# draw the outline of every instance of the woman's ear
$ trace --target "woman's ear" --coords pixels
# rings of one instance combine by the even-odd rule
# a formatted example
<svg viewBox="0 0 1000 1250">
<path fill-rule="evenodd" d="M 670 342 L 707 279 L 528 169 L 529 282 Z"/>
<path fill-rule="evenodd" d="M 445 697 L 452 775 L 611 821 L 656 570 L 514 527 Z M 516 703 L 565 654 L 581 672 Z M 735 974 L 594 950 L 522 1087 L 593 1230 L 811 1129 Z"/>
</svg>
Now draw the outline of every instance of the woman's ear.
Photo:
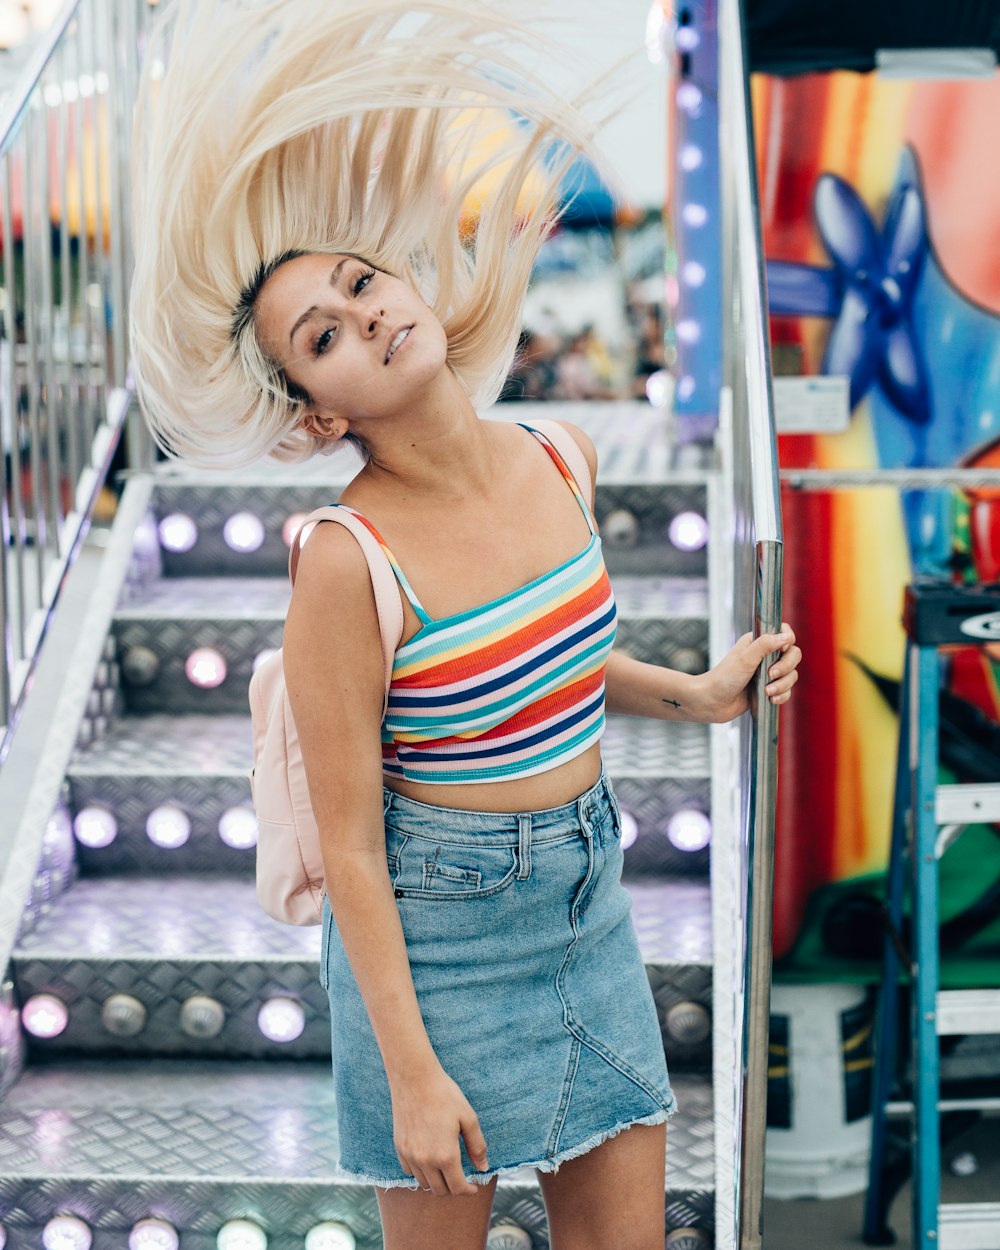
<svg viewBox="0 0 1000 1250">
<path fill-rule="evenodd" d="M 315 437 L 337 441 L 347 432 L 348 422 L 343 418 L 330 415 L 324 416 L 314 412 L 307 412 L 302 418 L 300 424 L 307 432 Z"/>
</svg>

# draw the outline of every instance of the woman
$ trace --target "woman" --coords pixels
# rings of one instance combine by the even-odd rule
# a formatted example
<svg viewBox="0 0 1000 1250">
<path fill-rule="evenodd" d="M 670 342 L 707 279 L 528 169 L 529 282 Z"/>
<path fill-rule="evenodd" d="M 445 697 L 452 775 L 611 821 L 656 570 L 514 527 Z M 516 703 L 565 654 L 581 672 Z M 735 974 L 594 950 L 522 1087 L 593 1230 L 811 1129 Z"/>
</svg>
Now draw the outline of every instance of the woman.
<svg viewBox="0 0 1000 1250">
<path fill-rule="evenodd" d="M 589 142 L 588 122 L 522 67 L 534 37 L 471 0 L 435 0 L 421 25 L 404 3 L 290 1 L 258 7 L 200 2 L 179 7 L 166 66 L 151 52 L 137 126 L 133 354 L 146 415 L 162 446 L 198 462 L 239 463 L 269 451 L 295 460 L 352 442 L 365 464 L 339 498 L 380 536 L 399 580 L 404 622 L 384 724 L 381 646 L 368 568 L 354 538 L 339 525 L 318 525 L 302 553 L 284 638 L 285 674 L 322 841 L 327 884 L 321 974 L 330 994 L 342 1169 L 375 1185 L 387 1250 L 468 1250 L 485 1245 L 497 1175 L 530 1164 L 539 1172 L 555 1249 L 662 1250 L 665 1121 L 674 1109 L 656 1014 L 621 884 L 621 818 L 599 754 L 605 710 L 667 719 L 726 720 L 742 712 L 753 671 L 774 650 L 770 699 L 788 699 L 800 657 L 791 632 L 739 644 L 710 674 L 694 678 L 613 653 L 615 610 L 591 507 L 555 442 L 529 427 L 478 418 L 476 407 L 496 397 L 511 364 L 525 288 L 564 165 Z M 460 229 L 462 207 L 491 171 L 473 240 Z M 593 481 L 598 466 L 590 439 L 566 425 Z M 516 102 L 524 123 L 512 129 L 503 110 Z"/>
</svg>

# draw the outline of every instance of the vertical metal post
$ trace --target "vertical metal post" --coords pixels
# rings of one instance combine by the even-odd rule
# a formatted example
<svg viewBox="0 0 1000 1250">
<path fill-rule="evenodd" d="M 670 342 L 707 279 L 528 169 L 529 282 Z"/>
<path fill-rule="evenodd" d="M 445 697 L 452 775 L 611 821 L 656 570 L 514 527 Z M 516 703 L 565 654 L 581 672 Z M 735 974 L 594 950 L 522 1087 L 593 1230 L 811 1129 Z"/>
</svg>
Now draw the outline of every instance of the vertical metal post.
<svg viewBox="0 0 1000 1250">
<path fill-rule="evenodd" d="M 46 469 L 47 504 L 46 545 L 55 557 L 59 556 L 63 513 L 61 497 L 61 452 L 59 438 L 54 341 L 55 332 L 52 251 L 50 117 L 54 96 L 52 88 L 61 93 L 61 85 L 53 82 L 50 74 L 44 74 L 39 84 L 38 97 L 40 142 L 39 173 L 39 270 L 42 337 L 41 413 L 44 419 L 44 446 Z M 43 600 L 42 589 L 39 585 L 39 605 Z"/>
<path fill-rule="evenodd" d="M 75 378 L 73 300 L 73 271 L 70 240 L 68 177 L 69 161 L 69 106 L 75 103 L 75 88 L 70 80 L 67 50 L 64 42 L 56 59 L 57 71 L 61 87 L 58 109 L 58 172 L 60 299 L 60 318 L 66 334 L 66 355 L 61 374 L 60 427 L 66 450 L 69 482 L 74 490 L 80 476 L 80 445 L 77 421 L 77 406 L 74 400 Z M 69 507 L 76 507 L 73 500 Z"/>
<path fill-rule="evenodd" d="M 17 279 L 16 246 L 14 242 L 12 188 L 16 157 L 11 150 L 4 155 L 4 176 L 0 190 L 4 245 L 4 281 L 6 296 L 6 315 L 10 366 L 6 382 L 6 400 L 10 424 L 9 469 L 10 477 L 9 506 L 5 514 L 5 525 L 8 532 L 13 566 L 13 579 L 6 582 L 7 593 L 14 601 L 14 612 L 8 608 L 4 625 L 4 664 L 8 703 L 12 697 L 11 680 L 15 661 L 25 632 L 25 523 L 22 493 L 22 430 L 18 327 L 22 305 Z M 22 220 L 26 211 L 25 182 L 21 176 Z"/>
<path fill-rule="evenodd" d="M 884 1188 L 887 1139 L 886 1105 L 890 1097 L 897 1066 L 899 990 L 899 956 L 897 943 L 902 929 L 906 857 L 909 830 L 910 770 L 910 698 L 909 693 L 910 649 L 907 645 L 904 659 L 901 689 L 892 835 L 886 891 L 886 932 L 883 943 L 881 986 L 876 1032 L 872 1104 L 871 1146 L 868 1189 L 865 1200 L 863 1238 L 870 1245 L 891 1245 L 896 1239 L 887 1226 Z"/>
<path fill-rule="evenodd" d="M 35 529 L 31 538 L 34 545 L 35 583 L 32 598 L 36 600 L 44 581 L 44 551 L 47 541 L 43 478 L 41 425 L 39 408 L 37 319 L 39 307 L 38 238 L 39 232 L 37 225 L 39 216 L 34 132 L 37 125 L 38 109 L 30 104 L 22 134 L 23 142 L 25 200 L 23 218 L 24 310 L 27 356 L 26 385 L 28 408 L 29 459 L 31 479 L 31 520 Z M 24 658 L 27 646 L 26 637 L 22 634 L 19 644 L 17 659 Z"/>
<path fill-rule="evenodd" d="M 939 979 L 937 831 L 935 807 L 938 761 L 939 654 L 935 645 L 918 645 L 911 648 L 911 676 L 915 697 L 910 719 L 912 784 L 911 801 L 913 838 L 911 858 L 915 972 L 912 1000 L 912 1053 L 915 1111 L 912 1123 L 911 1145 L 913 1165 L 913 1243 L 915 1250 L 936 1250 L 938 1237 L 938 1209 L 940 1196 L 939 1081 L 939 1059 L 936 1006 Z"/>
</svg>

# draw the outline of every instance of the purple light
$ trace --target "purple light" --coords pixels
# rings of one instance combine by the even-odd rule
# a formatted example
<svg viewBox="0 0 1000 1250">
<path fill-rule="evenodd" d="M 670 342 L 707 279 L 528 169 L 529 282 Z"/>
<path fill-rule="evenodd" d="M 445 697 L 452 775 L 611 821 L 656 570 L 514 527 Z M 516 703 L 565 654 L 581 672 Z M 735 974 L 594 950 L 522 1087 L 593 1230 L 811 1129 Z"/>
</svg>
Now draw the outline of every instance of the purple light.
<svg viewBox="0 0 1000 1250">
<path fill-rule="evenodd" d="M 621 843 L 624 850 L 629 848 L 636 842 L 638 834 L 638 825 L 635 817 L 631 812 L 621 807 Z"/>
<path fill-rule="evenodd" d="M 190 654 L 185 664 L 185 671 L 188 678 L 194 685 L 203 688 L 216 688 L 226 679 L 227 669 L 224 657 L 214 648 L 204 647 L 197 649 Z"/>
<path fill-rule="evenodd" d="M 265 1232 L 259 1225 L 248 1220 L 231 1220 L 221 1227 L 217 1236 L 217 1250 L 266 1250 L 268 1238 Z"/>
<path fill-rule="evenodd" d="M 684 205 L 682 209 L 682 218 L 685 224 L 691 227 L 698 228 L 704 226 L 708 219 L 708 212 L 706 207 L 699 203 L 691 202 Z"/>
<path fill-rule="evenodd" d="M 278 653 L 278 649 L 274 648 L 265 648 L 256 655 L 252 663 L 252 671 L 255 673 L 265 662 Z"/>
<path fill-rule="evenodd" d="M 235 806 L 225 810 L 217 823 L 220 839 L 227 845 L 235 849 L 248 849 L 256 846 L 258 835 L 258 823 L 255 813 L 247 807 Z"/>
<path fill-rule="evenodd" d="M 699 323 L 693 319 L 684 319 L 677 323 L 676 328 L 676 334 L 679 341 L 686 344 L 693 344 L 699 342 L 701 335 L 701 331 Z"/>
<path fill-rule="evenodd" d="M 223 530 L 224 541 L 232 550 L 243 553 L 248 553 L 258 550 L 264 542 L 265 530 L 263 523 L 254 513 L 242 512 L 233 515 L 225 523 Z"/>
<path fill-rule="evenodd" d="M 686 285 L 693 288 L 697 288 L 703 285 L 706 277 L 706 270 L 704 266 L 698 262 L 694 261 L 687 261 L 682 268 L 681 275 L 683 280 Z"/>
<path fill-rule="evenodd" d="M 26 1001 L 21 1010 L 21 1018 L 25 1029 L 35 1037 L 47 1039 L 57 1036 L 63 1032 L 68 1023 L 68 1011 L 64 1003 L 52 994 L 39 994 L 33 996 Z"/>
<path fill-rule="evenodd" d="M 79 810 L 72 825 L 77 839 L 82 845 L 92 848 L 106 847 L 113 842 L 117 834 L 117 823 L 114 815 L 106 808 L 98 806 L 89 806 Z"/>
<path fill-rule="evenodd" d="M 314 1226 L 307 1233 L 305 1239 L 305 1250 L 356 1250 L 356 1239 L 352 1231 L 344 1224 L 333 1221 L 326 1221 Z"/>
<path fill-rule="evenodd" d="M 298 512 L 289 516 L 282 527 L 282 537 L 286 546 L 291 547 L 297 532 L 303 526 L 308 514 L 303 512 Z M 303 535 L 303 543 L 307 536 Z"/>
<path fill-rule="evenodd" d="M 666 833 L 669 840 L 677 849 L 687 852 L 699 851 L 706 847 L 711 839 L 711 823 L 705 812 L 695 809 L 681 809 L 674 813 L 668 821 Z"/>
<path fill-rule="evenodd" d="M 49 1220 L 42 1231 L 42 1240 L 45 1250 L 89 1250 L 93 1240 L 91 1229 L 84 1221 L 74 1216 L 58 1215 Z"/>
<path fill-rule="evenodd" d="M 689 172 L 699 169 L 703 162 L 703 154 L 702 149 L 695 144 L 688 144 L 682 146 L 679 153 L 679 161 L 682 169 Z"/>
<path fill-rule="evenodd" d="M 128 1240 L 129 1250 L 177 1250 L 179 1243 L 179 1237 L 175 1228 L 165 1220 L 150 1217 L 137 1222 L 130 1231 Z"/>
<path fill-rule="evenodd" d="M 696 28 L 689 25 L 685 25 L 677 28 L 675 36 L 675 44 L 677 49 L 682 52 L 690 52 L 695 50 L 700 44 L 700 36 Z"/>
<path fill-rule="evenodd" d="M 303 1008 L 297 1001 L 284 997 L 276 997 L 265 1002 L 258 1013 L 258 1025 L 263 1035 L 273 1042 L 284 1043 L 292 1041 L 299 1037 L 304 1030 L 305 1018 Z"/>
<path fill-rule="evenodd" d="M 684 82 L 677 88 L 676 99 L 678 105 L 682 110 L 690 115 L 694 115 L 700 110 L 703 98 L 702 90 L 692 82 Z"/>
<path fill-rule="evenodd" d="M 706 545 L 708 538 L 708 525 L 706 519 L 697 513 L 688 511 L 676 514 L 668 526 L 669 541 L 680 551 L 693 552 L 701 549 Z"/>
<path fill-rule="evenodd" d="M 146 831 L 149 838 L 154 844 L 166 849 L 175 849 L 188 841 L 191 830 L 190 820 L 184 811 L 173 805 L 160 805 L 150 813 L 146 822 Z"/>
<path fill-rule="evenodd" d="M 193 548 L 198 539 L 197 525 L 191 517 L 182 513 L 174 513 L 161 520 L 158 527 L 160 543 L 166 550 L 177 553 L 187 552 Z"/>
</svg>

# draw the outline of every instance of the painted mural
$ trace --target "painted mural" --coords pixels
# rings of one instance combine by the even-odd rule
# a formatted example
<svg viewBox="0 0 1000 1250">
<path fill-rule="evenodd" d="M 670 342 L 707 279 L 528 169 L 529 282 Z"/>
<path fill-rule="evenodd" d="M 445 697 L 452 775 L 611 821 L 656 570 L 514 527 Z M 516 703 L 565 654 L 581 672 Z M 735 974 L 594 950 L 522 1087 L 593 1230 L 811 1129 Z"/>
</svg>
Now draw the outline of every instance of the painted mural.
<svg viewBox="0 0 1000 1250">
<path fill-rule="evenodd" d="M 1000 116 L 1000 81 L 894 83 L 871 75 L 841 73 L 754 79 L 753 97 L 775 372 L 847 374 L 851 380 L 852 421 L 847 434 L 785 436 L 778 440 L 781 466 L 858 469 L 1000 464 L 1000 165 L 992 158 Z M 1000 491 L 971 494 L 950 490 L 905 492 L 879 487 L 824 493 L 784 491 L 786 561 L 785 616 L 794 622 L 808 660 L 797 699 L 783 714 L 774 950 L 781 970 L 819 978 L 836 974 L 836 958 L 869 955 L 878 939 L 876 910 L 863 902 L 876 897 L 888 855 L 897 728 L 895 710 L 905 640 L 900 623 L 903 588 L 916 572 L 969 581 L 1000 579 Z M 947 774 L 965 780 L 1000 780 L 998 665 L 980 650 L 951 653 L 941 714 L 956 731 L 942 747 Z M 958 916 L 982 897 L 982 886 L 1000 878 L 1000 839 L 989 829 L 963 837 L 942 870 L 943 906 Z M 977 940 L 1000 956 L 999 923 L 979 930 Z"/>
</svg>

